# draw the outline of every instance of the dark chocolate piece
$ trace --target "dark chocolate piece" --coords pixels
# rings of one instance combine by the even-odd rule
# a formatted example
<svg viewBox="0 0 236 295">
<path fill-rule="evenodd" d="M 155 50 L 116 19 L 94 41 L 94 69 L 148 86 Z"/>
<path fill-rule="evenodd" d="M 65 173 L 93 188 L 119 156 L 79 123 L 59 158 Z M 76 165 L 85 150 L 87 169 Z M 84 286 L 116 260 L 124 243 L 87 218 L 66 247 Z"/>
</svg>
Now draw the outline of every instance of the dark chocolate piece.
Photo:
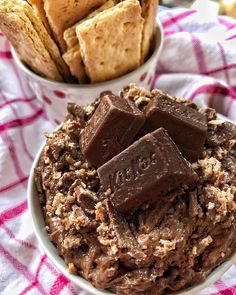
<svg viewBox="0 0 236 295">
<path fill-rule="evenodd" d="M 72 116 L 74 120 L 79 118 L 84 120 L 85 118 L 85 112 L 83 108 L 77 104 L 73 103 L 69 103 L 68 102 L 67 107 L 68 114 Z"/>
<path fill-rule="evenodd" d="M 104 203 L 108 217 L 110 226 L 111 226 L 117 239 L 118 245 L 119 248 L 123 249 L 127 249 L 126 256 L 124 251 L 123 253 L 123 259 L 128 260 L 132 257 L 136 259 L 136 265 L 140 265 L 145 264 L 147 258 L 145 254 L 141 251 L 140 247 L 129 226 L 123 214 L 117 211 L 109 200 L 105 200 Z"/>
<path fill-rule="evenodd" d="M 144 109 L 146 116 L 146 122 L 144 126 L 141 131 L 142 136 L 143 135 L 153 131 L 158 128 L 162 127 L 166 129 L 169 135 L 172 139 L 178 146 L 180 150 L 186 159 L 190 161 L 196 161 L 199 157 L 205 142 L 207 134 L 207 118 L 196 110 L 179 103 L 172 99 L 167 95 L 161 92 L 155 94 L 155 96 Z"/>
<path fill-rule="evenodd" d="M 86 159 L 94 165 L 98 167 L 106 162 L 130 145 L 136 135 L 145 122 L 145 116 L 135 105 L 132 101 L 127 100 L 118 96 L 110 95 L 106 95 L 101 98 L 101 102 L 85 128 L 81 136 L 81 146 L 82 152 Z"/>
<path fill-rule="evenodd" d="M 137 248 L 138 244 L 129 227 L 122 213 L 117 212 L 109 200 L 105 200 L 104 202 L 107 214 L 109 218 L 109 222 L 112 227 L 117 238 L 118 244 L 120 248 Z"/>
<path fill-rule="evenodd" d="M 209 128 L 207 136 L 207 144 L 212 147 L 214 147 L 223 144 L 227 141 L 231 140 L 232 139 L 236 139 L 236 125 L 235 125 L 232 123 L 227 121 L 222 123 L 215 121 L 211 121 L 213 122 L 209 122 Z"/>
<path fill-rule="evenodd" d="M 147 210 L 143 210 L 139 215 L 139 221 L 140 223 L 139 230 L 144 233 L 150 233 L 155 227 L 159 226 L 159 225 L 165 216 L 166 214 L 173 205 L 173 202 L 168 200 L 158 200 L 156 203 L 154 208 Z"/>
<path fill-rule="evenodd" d="M 153 201 L 162 198 L 167 198 L 166 194 L 178 189 L 183 186 L 193 184 L 196 179 L 196 175 L 193 171 L 190 165 L 183 157 L 177 147 L 163 128 L 161 128 L 149 134 L 134 143 L 125 150 L 98 169 L 98 173 L 102 186 L 102 191 L 106 192 L 109 188 L 111 192 L 110 198 L 115 208 L 123 212 L 126 212 L 136 208 L 147 201 Z"/>
<path fill-rule="evenodd" d="M 94 211 L 95 209 L 95 205 L 97 204 L 98 200 L 96 196 L 97 195 L 93 193 L 89 190 L 85 189 L 80 186 L 78 186 L 75 188 L 75 192 L 77 199 L 77 201 L 81 207 L 85 212 L 89 212 L 89 213 Z"/>
</svg>

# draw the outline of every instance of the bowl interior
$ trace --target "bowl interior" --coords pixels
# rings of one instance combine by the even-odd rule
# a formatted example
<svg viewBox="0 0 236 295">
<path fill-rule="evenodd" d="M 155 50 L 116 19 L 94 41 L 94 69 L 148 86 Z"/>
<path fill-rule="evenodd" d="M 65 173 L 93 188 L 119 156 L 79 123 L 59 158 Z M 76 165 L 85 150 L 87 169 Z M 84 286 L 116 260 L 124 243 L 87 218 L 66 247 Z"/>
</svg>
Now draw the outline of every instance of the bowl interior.
<svg viewBox="0 0 236 295">
<path fill-rule="evenodd" d="M 63 259 L 59 256 L 56 248 L 49 239 L 48 236 L 45 225 L 44 217 L 41 208 L 34 180 L 34 170 L 37 166 L 45 144 L 47 142 L 44 142 L 36 157 L 31 169 L 28 186 L 28 204 L 31 216 L 33 223 L 34 230 L 37 238 L 41 246 L 51 261 L 56 267 L 59 271 L 63 273 L 66 277 L 76 285 L 89 292 L 94 295 L 113 294 L 107 291 L 94 288 L 90 283 L 81 277 L 71 274 L 67 271 L 67 267 Z M 203 283 L 174 294 L 189 295 L 195 294 L 204 289 L 212 284 L 217 280 L 222 277 L 225 272 L 236 262 L 236 253 L 234 253 L 229 260 L 225 262 L 216 268 L 207 278 Z"/>
</svg>

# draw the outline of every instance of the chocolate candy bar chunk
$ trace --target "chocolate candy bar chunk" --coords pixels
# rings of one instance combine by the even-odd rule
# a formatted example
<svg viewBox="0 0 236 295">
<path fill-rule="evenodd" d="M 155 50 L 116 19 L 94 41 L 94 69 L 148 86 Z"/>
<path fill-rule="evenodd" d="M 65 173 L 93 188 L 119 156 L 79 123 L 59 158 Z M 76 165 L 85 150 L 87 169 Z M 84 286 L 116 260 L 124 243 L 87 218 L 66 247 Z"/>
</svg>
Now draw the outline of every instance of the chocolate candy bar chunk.
<svg viewBox="0 0 236 295">
<path fill-rule="evenodd" d="M 144 111 L 146 115 L 146 122 L 141 132 L 142 135 L 149 133 L 156 129 L 161 127 L 165 128 L 172 139 L 178 146 L 180 150 L 186 159 L 192 162 L 198 159 L 203 147 L 206 140 L 207 132 L 207 118 L 196 110 L 179 103 L 172 99 L 167 95 L 161 92 L 156 94 L 152 101 L 145 107 Z"/>
<path fill-rule="evenodd" d="M 209 122 L 208 129 L 207 139 L 206 141 L 209 146 L 213 147 L 218 146 L 232 139 L 236 139 L 236 125 L 230 122 L 222 122 L 217 120 L 213 120 Z"/>
<path fill-rule="evenodd" d="M 159 129 L 144 136 L 98 169 L 98 173 L 102 187 L 102 191 L 112 193 L 107 197 L 111 198 L 114 207 L 121 212 L 127 212 L 138 207 L 146 201 L 154 201 L 164 197 L 164 199 L 168 198 L 167 194 L 181 188 L 185 185 L 190 185 L 194 183 L 196 179 L 196 175 L 193 171 L 190 164 L 183 157 L 175 144 L 171 139 L 163 128 Z"/>
<path fill-rule="evenodd" d="M 103 203 L 104 208 L 106 212 L 107 217 L 107 221 L 113 232 L 116 238 L 117 242 L 119 248 L 123 250 L 121 255 L 120 260 L 122 264 L 126 265 L 131 263 L 130 259 L 135 258 L 135 264 L 141 266 L 143 265 L 148 258 L 145 254 L 141 249 L 139 245 L 130 228 L 130 227 L 122 213 L 117 211 L 114 207 L 109 199 L 105 199 Z"/>
<path fill-rule="evenodd" d="M 136 135 L 145 122 L 145 115 L 137 108 L 133 102 L 114 95 L 110 94 L 102 97 L 99 105 L 95 112 L 87 124 L 81 136 L 81 149 L 85 158 L 95 166 L 98 167 L 106 162 L 130 145 Z"/>
</svg>

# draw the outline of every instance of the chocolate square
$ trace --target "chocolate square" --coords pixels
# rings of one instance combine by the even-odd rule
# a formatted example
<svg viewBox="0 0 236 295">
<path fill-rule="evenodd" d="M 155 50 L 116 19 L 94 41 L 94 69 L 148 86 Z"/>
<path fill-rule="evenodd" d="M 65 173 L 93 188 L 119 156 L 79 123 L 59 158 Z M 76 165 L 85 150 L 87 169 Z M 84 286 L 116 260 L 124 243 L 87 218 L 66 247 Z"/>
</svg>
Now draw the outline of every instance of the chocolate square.
<svg viewBox="0 0 236 295">
<path fill-rule="evenodd" d="M 199 157 L 205 143 L 207 134 L 207 118 L 196 110 L 184 105 L 177 102 L 164 93 L 160 92 L 155 95 L 155 96 L 144 109 L 144 112 L 146 116 L 146 121 L 144 126 L 141 131 L 141 135 L 143 135 L 153 131 L 161 127 L 165 128 L 172 139 L 175 142 L 186 159 L 190 161 L 196 161 Z"/>
<path fill-rule="evenodd" d="M 92 117 L 87 124 L 81 136 L 81 150 L 86 159 L 91 162 L 94 166 L 99 167 L 130 145 L 134 138 L 145 122 L 145 116 L 135 105 L 132 101 L 111 94 L 102 97 L 99 105 Z"/>
<path fill-rule="evenodd" d="M 116 209 L 125 212 L 135 209 L 147 201 L 154 201 L 160 198 L 165 198 L 167 194 L 184 186 L 193 184 L 196 179 L 196 175 L 192 169 L 190 164 L 183 157 L 177 147 L 162 127 L 160 129 L 148 134 L 134 143 L 125 150 L 113 158 L 98 169 L 98 174 L 100 178 L 102 189 L 105 193 L 110 188 L 110 197 L 113 204 Z"/>
</svg>

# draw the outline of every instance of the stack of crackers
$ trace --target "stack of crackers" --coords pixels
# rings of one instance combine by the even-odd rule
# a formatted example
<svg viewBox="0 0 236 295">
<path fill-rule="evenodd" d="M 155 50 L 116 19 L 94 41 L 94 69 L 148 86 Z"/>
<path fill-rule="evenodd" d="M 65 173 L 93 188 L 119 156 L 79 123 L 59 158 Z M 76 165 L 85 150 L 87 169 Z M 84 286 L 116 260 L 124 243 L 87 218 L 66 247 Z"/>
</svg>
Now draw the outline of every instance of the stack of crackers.
<svg viewBox="0 0 236 295">
<path fill-rule="evenodd" d="M 109 80 L 123 75 L 139 67 L 148 56 L 154 29 L 158 0 L 106 0 L 10 0 L 0 0 L 0 29 L 11 42 L 21 60 L 35 72 L 42 76 L 51 80 L 71 82 L 77 79 L 79 83 L 95 83 Z"/>
</svg>

